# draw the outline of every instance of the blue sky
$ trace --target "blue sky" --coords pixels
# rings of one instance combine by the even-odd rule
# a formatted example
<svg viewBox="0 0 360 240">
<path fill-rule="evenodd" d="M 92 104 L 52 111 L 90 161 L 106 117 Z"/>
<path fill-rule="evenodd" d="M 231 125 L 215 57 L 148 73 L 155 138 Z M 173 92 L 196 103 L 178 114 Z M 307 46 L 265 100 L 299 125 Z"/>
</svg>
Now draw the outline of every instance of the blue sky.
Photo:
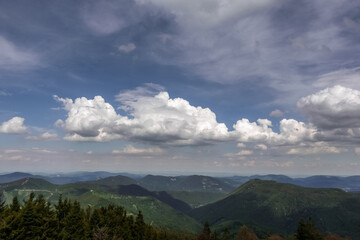
<svg viewBox="0 0 360 240">
<path fill-rule="evenodd" d="M 253 174 L 278 173 L 292 175 L 329 174 L 344 175 L 360 174 L 360 61 L 360 3 L 356 1 L 259 0 L 255 1 L 205 0 L 130 0 L 110 1 L 0 1 L 0 150 L 1 172 L 15 171 L 54 172 L 85 170 L 96 170 L 162 173 L 188 172 L 230 174 Z"/>
</svg>

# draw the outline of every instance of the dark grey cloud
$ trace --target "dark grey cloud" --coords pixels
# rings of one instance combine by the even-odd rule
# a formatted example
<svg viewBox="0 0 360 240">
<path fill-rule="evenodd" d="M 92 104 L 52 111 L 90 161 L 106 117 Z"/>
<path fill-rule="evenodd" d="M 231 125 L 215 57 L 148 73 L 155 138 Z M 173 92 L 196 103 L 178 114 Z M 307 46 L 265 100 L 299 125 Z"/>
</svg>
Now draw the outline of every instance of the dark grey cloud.
<svg viewBox="0 0 360 240">
<path fill-rule="evenodd" d="M 23 52 L 11 66 L 27 65 L 32 69 L 41 67 L 69 69 L 74 66 L 97 65 L 100 61 L 105 64 L 118 60 L 120 65 L 122 60 L 130 56 L 135 59 L 167 66 L 174 66 L 188 73 L 192 79 L 242 87 L 238 83 L 254 84 L 260 92 L 266 92 L 270 89 L 277 93 L 273 100 L 277 104 L 293 104 L 302 96 L 310 94 L 313 87 L 319 87 L 311 84 L 325 74 L 343 69 L 352 69 L 359 66 L 357 53 L 360 49 L 359 1 L 294 1 L 274 0 L 230 2 L 222 5 L 217 1 L 209 0 L 202 0 L 194 2 L 182 1 L 144 0 L 123 0 L 119 1 L 63 1 L 59 2 L 41 1 L 30 3 L 26 1 L 12 2 L 6 1 L 0 2 L 0 36 L 12 46 L 15 52 Z M 137 49 L 126 55 L 118 51 L 119 47 L 132 43 Z M 331 86 L 322 84 L 321 88 Z"/>
<path fill-rule="evenodd" d="M 360 91 L 338 85 L 331 88 L 327 88 L 318 92 L 303 98 L 298 101 L 298 108 L 305 114 L 308 119 L 317 129 L 315 137 L 315 141 L 320 141 L 342 143 L 358 143 L 360 140 L 360 111 L 359 113 L 360 105 Z"/>
<path fill-rule="evenodd" d="M 347 88 L 338 85 L 331 88 L 328 88 L 316 93 L 303 98 L 299 100 L 298 105 L 299 109 L 310 119 L 308 120 L 320 129 L 356 128 L 360 128 L 360 91 Z"/>
</svg>

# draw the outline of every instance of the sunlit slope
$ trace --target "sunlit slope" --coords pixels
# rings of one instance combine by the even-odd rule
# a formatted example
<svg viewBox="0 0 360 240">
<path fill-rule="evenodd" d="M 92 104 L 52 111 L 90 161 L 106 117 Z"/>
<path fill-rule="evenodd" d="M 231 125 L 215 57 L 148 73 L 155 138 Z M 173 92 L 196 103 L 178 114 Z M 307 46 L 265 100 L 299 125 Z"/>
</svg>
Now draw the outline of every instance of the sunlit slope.
<svg viewBox="0 0 360 240">
<path fill-rule="evenodd" d="M 324 189 L 306 188 L 293 185 L 262 180 L 251 180 L 238 188 L 225 198 L 216 202 L 194 210 L 192 211 L 192 215 L 201 222 L 205 221 L 209 221 L 211 225 L 223 228 L 223 227 L 238 228 L 240 225 L 245 224 L 252 226 L 262 232 L 276 232 L 286 234 L 294 232 L 300 219 L 311 217 L 322 232 L 334 232 L 343 235 L 348 235 L 357 240 L 360 235 L 360 198 L 354 195 L 338 189 Z"/>
<path fill-rule="evenodd" d="M 190 207 L 185 203 L 172 197 L 164 192 L 151 192 L 135 184 L 123 185 L 121 184 L 135 183 L 135 181 L 122 176 L 118 176 L 107 179 L 103 179 L 96 181 L 82 182 L 60 185 L 52 184 L 42 179 L 27 178 L 13 182 L 0 185 L 0 191 L 4 191 L 9 204 L 14 196 L 18 196 L 20 200 L 28 198 L 31 192 L 38 194 L 43 194 L 45 198 L 56 204 L 61 193 L 64 198 L 68 198 L 74 200 L 78 200 L 84 206 L 101 207 L 110 204 L 116 204 L 124 207 L 130 214 L 136 214 L 142 210 L 146 222 L 161 228 L 182 231 L 193 232 L 197 232 L 201 227 L 199 223 L 184 213 L 190 211 Z"/>
</svg>

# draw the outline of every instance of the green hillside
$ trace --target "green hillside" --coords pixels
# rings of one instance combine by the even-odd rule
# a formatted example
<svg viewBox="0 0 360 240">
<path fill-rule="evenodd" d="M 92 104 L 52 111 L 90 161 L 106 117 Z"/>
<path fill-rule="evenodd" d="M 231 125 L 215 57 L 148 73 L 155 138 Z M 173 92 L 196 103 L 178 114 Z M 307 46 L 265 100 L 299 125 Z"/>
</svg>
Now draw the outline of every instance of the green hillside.
<svg viewBox="0 0 360 240">
<path fill-rule="evenodd" d="M 180 200 L 188 204 L 193 208 L 197 208 L 214 202 L 223 198 L 227 194 L 220 192 L 213 192 L 193 191 L 167 191 L 169 194 L 175 198 Z"/>
<path fill-rule="evenodd" d="M 201 228 L 200 224 L 195 220 L 184 213 L 190 211 L 190 207 L 185 203 L 172 197 L 164 192 L 151 192 L 137 185 L 121 185 L 137 182 L 127 177 L 119 176 L 104 179 L 94 181 L 73 183 L 69 184 L 59 185 L 52 184 L 42 179 L 28 178 L 9 183 L 0 184 L 0 191 L 4 191 L 7 203 L 11 203 L 13 197 L 16 196 L 21 200 L 29 198 L 31 192 L 44 195 L 45 199 L 56 203 L 61 193 L 64 198 L 68 198 L 73 200 L 77 200 L 85 207 L 89 205 L 95 207 L 105 207 L 112 203 L 124 207 L 128 213 L 136 215 L 138 211 L 142 211 L 146 222 L 160 228 L 179 231 L 196 232 Z"/>
<path fill-rule="evenodd" d="M 209 221 L 212 226 L 216 228 L 223 228 L 228 227 L 236 231 L 243 224 L 250 226 L 257 231 L 259 235 L 265 236 L 268 233 L 274 232 L 286 235 L 295 231 L 297 224 L 301 218 L 306 219 L 311 217 L 322 232 L 334 232 L 344 236 L 350 236 L 355 239 L 359 239 L 360 233 L 360 198 L 352 194 L 336 189 L 322 189 L 306 188 L 293 185 L 262 180 L 251 180 L 238 188 L 225 198 L 214 203 L 193 210 L 191 214 L 195 218 L 202 222 Z"/>
<path fill-rule="evenodd" d="M 233 190 L 234 187 L 217 178 L 206 176 L 196 175 L 175 177 L 161 176 L 148 175 L 140 180 L 141 185 L 145 187 L 150 190 L 157 191 L 190 191 L 213 192 L 220 192 L 227 193 Z"/>
<path fill-rule="evenodd" d="M 4 192 L 6 203 L 11 203 L 13 197 L 17 196 L 21 200 L 29 197 L 30 193 L 33 192 L 37 194 L 42 194 L 45 198 L 49 199 L 53 197 L 54 197 L 54 195 L 58 196 L 56 192 L 57 185 L 52 184 L 46 181 L 47 180 L 32 178 L 25 178 L 23 179 L 17 180 L 13 182 L 5 183 L 0 184 L 0 192 Z"/>
<path fill-rule="evenodd" d="M 140 211 L 143 213 L 145 221 L 149 224 L 163 229 L 170 230 L 183 231 L 195 233 L 201 229 L 201 225 L 196 220 L 164 203 L 157 199 L 147 196 L 138 196 L 120 195 L 96 191 L 89 191 L 76 198 L 83 206 L 89 204 L 93 207 L 99 207 L 106 206 L 110 204 L 115 204 L 124 207 L 128 213 L 136 215 Z"/>
</svg>

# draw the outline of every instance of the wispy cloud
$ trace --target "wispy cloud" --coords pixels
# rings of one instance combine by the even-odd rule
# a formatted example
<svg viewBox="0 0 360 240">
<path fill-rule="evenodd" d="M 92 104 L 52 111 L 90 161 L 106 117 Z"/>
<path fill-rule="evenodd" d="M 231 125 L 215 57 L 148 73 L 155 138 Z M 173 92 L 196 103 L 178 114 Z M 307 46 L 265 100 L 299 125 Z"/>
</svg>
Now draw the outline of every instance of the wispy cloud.
<svg viewBox="0 0 360 240">
<path fill-rule="evenodd" d="M 133 43 L 127 43 L 129 44 L 120 45 L 118 48 L 118 50 L 125 53 L 129 53 L 135 50 L 136 49 L 136 45 Z"/>
<path fill-rule="evenodd" d="M 39 67 L 41 64 L 40 59 L 40 55 L 37 53 L 27 49 L 19 47 L 9 40 L 5 38 L 0 35 L 0 69 L 7 70 L 14 70 L 31 69 L 35 67 Z"/>
<path fill-rule="evenodd" d="M 159 148 L 137 148 L 131 145 L 127 145 L 124 149 L 120 150 L 113 150 L 112 153 L 115 154 L 134 155 L 158 155 L 163 153 L 164 151 L 163 149 Z"/>
<path fill-rule="evenodd" d="M 45 132 L 39 135 L 33 135 L 27 136 L 24 138 L 28 140 L 39 141 L 52 141 L 57 140 L 59 139 L 57 134 L 55 133 L 47 132 Z"/>
</svg>

